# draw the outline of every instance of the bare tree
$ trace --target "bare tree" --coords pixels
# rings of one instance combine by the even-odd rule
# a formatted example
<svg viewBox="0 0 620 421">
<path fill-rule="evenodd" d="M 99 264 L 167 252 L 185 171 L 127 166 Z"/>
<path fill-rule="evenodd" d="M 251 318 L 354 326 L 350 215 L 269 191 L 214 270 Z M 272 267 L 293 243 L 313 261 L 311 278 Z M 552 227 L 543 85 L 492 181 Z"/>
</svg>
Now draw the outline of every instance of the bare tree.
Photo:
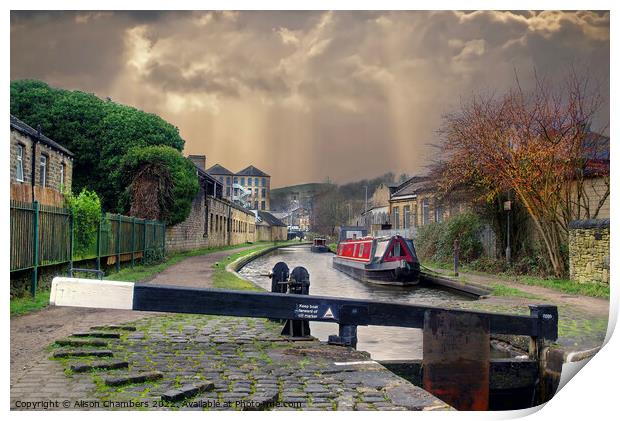
<svg viewBox="0 0 620 421">
<path fill-rule="evenodd" d="M 590 129 L 594 116 L 601 106 L 602 98 L 598 90 L 590 85 L 587 77 L 581 78 L 573 71 L 566 78 L 559 89 L 555 89 L 549 81 L 535 75 L 535 88 L 525 92 L 517 79 L 514 87 L 502 96 L 476 96 L 462 104 L 458 112 L 445 116 L 440 131 L 448 161 L 443 176 L 445 187 L 468 180 L 481 190 L 488 201 L 493 200 L 501 192 L 512 191 L 531 217 L 543 243 L 556 276 L 562 276 L 566 267 L 559 247 L 567 241 L 568 222 L 583 215 L 590 217 L 597 214 L 609 193 L 609 183 L 599 202 L 592 207 L 585 189 L 585 181 L 591 166 L 591 157 L 596 156 L 601 145 L 599 135 L 592 133 Z M 599 176 L 608 177 L 608 169 L 604 165 L 596 170 Z"/>
</svg>

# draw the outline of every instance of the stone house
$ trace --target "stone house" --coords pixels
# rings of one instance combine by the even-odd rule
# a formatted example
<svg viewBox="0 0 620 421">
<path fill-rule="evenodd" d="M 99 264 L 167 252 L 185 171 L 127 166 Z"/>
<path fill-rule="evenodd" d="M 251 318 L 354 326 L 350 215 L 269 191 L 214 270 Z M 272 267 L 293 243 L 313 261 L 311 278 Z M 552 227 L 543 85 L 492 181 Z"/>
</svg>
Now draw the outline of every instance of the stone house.
<svg viewBox="0 0 620 421">
<path fill-rule="evenodd" d="M 397 187 L 390 197 L 389 204 L 390 221 L 392 225 L 392 229 L 409 231 L 414 232 L 416 228 L 435 222 L 440 222 L 449 217 L 468 210 L 471 206 L 465 194 L 457 191 L 446 195 L 442 193 L 438 184 L 438 180 L 428 176 L 414 176 Z"/>
<path fill-rule="evenodd" d="M 15 117 L 10 115 L 10 171 L 11 199 L 16 201 L 29 202 L 36 200 L 45 205 L 63 206 L 64 202 L 63 192 L 71 192 L 73 157 L 73 153 L 64 147 Z"/>
<path fill-rule="evenodd" d="M 223 186 L 223 197 L 231 201 L 251 209 L 260 210 L 270 210 L 270 175 L 251 165 L 235 173 L 220 165 L 216 164 L 206 170 L 207 173 L 220 181 Z M 191 155 L 190 158 L 195 162 L 199 159 L 205 160 L 204 155 Z"/>
</svg>

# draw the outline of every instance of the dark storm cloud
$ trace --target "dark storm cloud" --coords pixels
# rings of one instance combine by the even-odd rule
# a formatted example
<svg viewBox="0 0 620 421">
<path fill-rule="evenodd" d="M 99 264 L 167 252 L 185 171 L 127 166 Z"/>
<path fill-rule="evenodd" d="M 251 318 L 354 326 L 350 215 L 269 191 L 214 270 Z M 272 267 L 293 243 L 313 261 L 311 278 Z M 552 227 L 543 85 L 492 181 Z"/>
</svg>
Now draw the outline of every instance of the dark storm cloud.
<svg viewBox="0 0 620 421">
<path fill-rule="evenodd" d="M 186 142 L 186 153 L 206 153 L 210 163 L 219 162 L 234 170 L 252 163 L 272 174 L 275 185 L 321 180 L 327 176 L 340 181 L 366 177 L 388 171 L 413 173 L 422 170 L 434 151 L 427 145 L 436 141 L 435 134 L 443 113 L 450 111 L 461 98 L 480 91 L 502 91 L 513 83 L 515 70 L 524 86 L 531 82 L 533 69 L 555 81 L 572 65 L 587 68 L 607 83 L 609 78 L 609 12 L 512 12 L 486 11 L 464 12 L 290 12 L 170 12 L 132 11 L 126 12 L 12 12 L 11 17 L 11 78 L 40 78 L 56 86 L 89 91 L 154 112 L 179 126 Z M 291 156 L 304 157 L 293 173 L 288 166 Z M 607 108 L 601 114 L 600 121 L 609 121 Z"/>
</svg>

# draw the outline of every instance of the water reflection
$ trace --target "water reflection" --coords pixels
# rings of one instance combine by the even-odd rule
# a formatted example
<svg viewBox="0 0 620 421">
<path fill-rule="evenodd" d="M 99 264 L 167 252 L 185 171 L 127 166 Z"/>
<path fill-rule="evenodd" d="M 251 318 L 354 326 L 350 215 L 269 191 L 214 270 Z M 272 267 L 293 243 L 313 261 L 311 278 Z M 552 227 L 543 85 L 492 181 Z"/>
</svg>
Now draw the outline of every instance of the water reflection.
<svg viewBox="0 0 620 421">
<path fill-rule="evenodd" d="M 249 263 L 239 271 L 241 275 L 268 290 L 271 288 L 271 279 L 261 275 L 269 272 L 277 262 L 282 261 L 288 265 L 291 271 L 295 266 L 303 266 L 310 272 L 310 294 L 351 298 L 358 298 L 397 303 L 419 304 L 441 306 L 456 300 L 467 300 L 468 298 L 442 290 L 419 287 L 406 287 L 374 285 L 356 280 L 332 268 L 332 253 L 311 253 L 309 247 L 298 246 L 278 249 Z M 358 331 L 358 349 L 370 352 L 373 358 L 377 360 L 422 358 L 422 330 L 415 329 L 375 326 L 359 326 Z M 325 342 L 329 334 L 338 334 L 338 325 L 331 323 L 311 322 L 312 335 Z"/>
</svg>

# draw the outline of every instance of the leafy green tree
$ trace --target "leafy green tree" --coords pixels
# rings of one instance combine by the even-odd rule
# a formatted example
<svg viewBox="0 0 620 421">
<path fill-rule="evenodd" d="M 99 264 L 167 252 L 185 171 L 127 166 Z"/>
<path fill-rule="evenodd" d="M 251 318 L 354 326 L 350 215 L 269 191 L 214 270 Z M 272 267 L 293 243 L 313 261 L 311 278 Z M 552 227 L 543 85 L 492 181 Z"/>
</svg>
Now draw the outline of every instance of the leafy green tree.
<svg viewBox="0 0 620 421">
<path fill-rule="evenodd" d="M 194 165 L 177 150 L 168 146 L 148 146 L 146 147 L 135 147 L 131 149 L 124 155 L 119 168 L 119 181 L 126 187 L 123 197 L 125 211 L 129 210 L 131 215 L 139 217 L 163 220 L 169 225 L 173 225 L 186 219 L 190 212 L 193 200 L 199 189 L 198 179 Z"/>
<path fill-rule="evenodd" d="M 134 108 L 99 98 L 93 94 L 52 88 L 43 82 L 34 80 L 19 80 L 11 82 L 11 100 L 10 108 L 13 115 L 35 128 L 40 125 L 43 133 L 47 136 L 71 150 L 75 155 L 73 169 L 73 191 L 77 192 L 86 187 L 97 192 L 100 198 L 104 209 L 110 211 L 119 211 L 119 166 L 123 157 L 131 148 L 158 145 L 166 145 L 179 151 L 183 151 L 184 141 L 180 136 L 178 128 L 168 123 L 159 117 Z"/>
</svg>

